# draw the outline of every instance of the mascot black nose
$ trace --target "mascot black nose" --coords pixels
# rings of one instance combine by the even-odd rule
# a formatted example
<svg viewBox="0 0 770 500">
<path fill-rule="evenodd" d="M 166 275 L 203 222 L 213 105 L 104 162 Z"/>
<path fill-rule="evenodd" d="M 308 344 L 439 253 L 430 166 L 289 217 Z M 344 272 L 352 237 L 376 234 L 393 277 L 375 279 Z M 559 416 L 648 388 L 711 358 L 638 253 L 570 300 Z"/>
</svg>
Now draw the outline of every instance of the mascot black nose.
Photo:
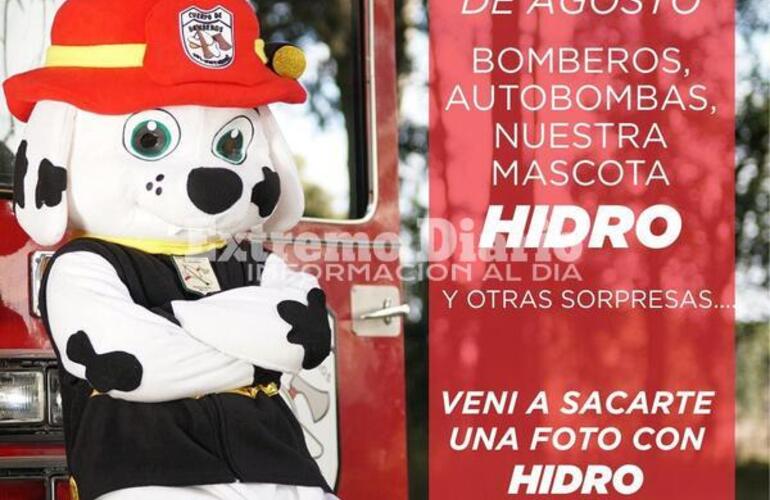
<svg viewBox="0 0 770 500">
<path fill-rule="evenodd" d="M 195 206 L 205 213 L 212 215 L 220 214 L 233 206 L 241 197 L 243 193 L 243 184 L 241 178 L 233 171 L 222 168 L 211 168 L 201 167 L 191 171 L 188 178 L 187 187 L 188 195 Z"/>
</svg>

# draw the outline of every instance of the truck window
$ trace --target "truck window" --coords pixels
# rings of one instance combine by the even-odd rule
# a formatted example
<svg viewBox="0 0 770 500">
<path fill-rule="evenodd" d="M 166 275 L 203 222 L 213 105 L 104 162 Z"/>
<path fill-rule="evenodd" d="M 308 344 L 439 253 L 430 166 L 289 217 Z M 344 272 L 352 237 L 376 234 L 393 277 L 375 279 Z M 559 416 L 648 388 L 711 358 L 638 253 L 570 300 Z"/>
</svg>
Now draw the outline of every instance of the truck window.
<svg viewBox="0 0 770 500">
<path fill-rule="evenodd" d="M 370 182 L 367 156 L 362 41 L 362 0 L 343 0 L 332 2 L 309 2 L 305 0 L 252 0 L 259 13 L 265 38 L 291 42 L 303 48 L 307 57 L 308 67 L 302 81 L 311 96 L 303 106 L 274 106 L 274 110 L 295 154 L 305 187 L 307 203 L 306 218 L 341 220 L 363 218 L 370 207 Z M 39 66 L 43 62 L 49 27 L 59 2 L 52 0 L 16 0 L 0 10 L 0 25 L 3 31 L 0 40 L 1 78 Z M 22 126 L 11 117 L 2 96 L 0 115 L 0 194 L 9 198 L 13 181 L 13 154 L 18 146 Z"/>
</svg>

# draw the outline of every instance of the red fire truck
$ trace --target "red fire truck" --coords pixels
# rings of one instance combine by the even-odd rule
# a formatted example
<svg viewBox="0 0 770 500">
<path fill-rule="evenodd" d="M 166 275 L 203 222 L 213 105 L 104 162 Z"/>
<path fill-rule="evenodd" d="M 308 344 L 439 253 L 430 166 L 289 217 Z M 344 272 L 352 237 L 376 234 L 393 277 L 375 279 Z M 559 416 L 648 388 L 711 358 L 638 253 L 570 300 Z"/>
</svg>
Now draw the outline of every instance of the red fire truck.
<svg viewBox="0 0 770 500">
<path fill-rule="evenodd" d="M 407 497 L 404 365 L 401 315 L 406 312 L 394 259 L 379 260 L 377 248 L 398 252 L 399 221 L 397 160 L 398 156 L 394 0 L 337 0 L 325 2 L 256 0 L 265 33 L 303 45 L 309 59 L 309 89 L 313 98 L 298 115 L 283 118 L 315 124 L 288 137 L 302 151 L 303 176 L 320 179 L 336 168 L 338 173 L 330 177 L 347 185 L 325 194 L 323 184 L 308 184 L 312 198 L 308 217 L 285 239 L 271 244 L 291 261 L 314 245 L 314 266 L 323 270 L 325 261 L 346 252 L 366 252 L 370 265 L 392 272 L 362 273 L 346 279 L 323 279 L 334 337 L 334 354 L 319 368 L 285 381 L 282 394 L 301 420 L 309 448 L 329 482 L 343 499 L 398 499 Z M 53 249 L 37 247 L 16 224 L 11 204 L 12 154 L 19 142 L 22 125 L 13 121 L 3 103 L 0 112 L 0 232 L 0 477 L 0 500 L 61 500 L 70 498 L 66 460 L 64 454 L 56 361 L 39 316 L 37 295 L 43 271 Z M 2 63 L 4 77 L 39 65 L 50 23 L 60 0 L 21 0 L 5 3 Z M 337 141 L 343 149 L 336 158 L 323 154 L 311 158 L 315 141 Z"/>
</svg>

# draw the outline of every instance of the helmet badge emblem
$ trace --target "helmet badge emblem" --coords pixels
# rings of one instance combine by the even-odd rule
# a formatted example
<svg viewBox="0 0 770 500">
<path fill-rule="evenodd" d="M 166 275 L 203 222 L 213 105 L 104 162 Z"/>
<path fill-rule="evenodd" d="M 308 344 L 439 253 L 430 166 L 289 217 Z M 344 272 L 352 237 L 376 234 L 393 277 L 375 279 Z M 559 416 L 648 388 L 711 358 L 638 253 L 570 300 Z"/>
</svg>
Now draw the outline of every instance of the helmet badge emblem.
<svg viewBox="0 0 770 500">
<path fill-rule="evenodd" d="M 226 68 L 233 62 L 235 50 L 233 32 L 233 15 L 225 8 L 220 6 L 207 11 L 194 6 L 180 13 L 180 31 L 185 52 L 189 59 L 202 67 L 214 69 Z"/>
</svg>

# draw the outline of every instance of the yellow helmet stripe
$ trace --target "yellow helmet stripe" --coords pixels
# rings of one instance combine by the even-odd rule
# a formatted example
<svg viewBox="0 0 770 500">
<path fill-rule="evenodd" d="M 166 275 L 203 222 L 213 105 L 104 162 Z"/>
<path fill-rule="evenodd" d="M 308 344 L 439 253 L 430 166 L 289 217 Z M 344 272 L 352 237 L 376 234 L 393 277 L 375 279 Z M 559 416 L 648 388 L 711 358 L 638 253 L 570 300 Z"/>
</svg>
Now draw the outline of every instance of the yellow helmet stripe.
<svg viewBox="0 0 770 500">
<path fill-rule="evenodd" d="M 142 67 L 146 50 L 146 44 L 113 44 L 109 45 L 71 46 L 54 45 L 48 48 L 45 61 L 45 67 L 51 68 L 58 67 L 99 68 L 105 69 L 128 68 Z M 263 63 L 267 63 L 267 57 L 265 53 L 265 41 L 259 38 L 254 45 L 255 52 Z"/>
<path fill-rule="evenodd" d="M 254 48 L 256 53 L 260 59 L 264 64 L 267 64 L 268 60 L 265 50 L 266 45 L 264 39 L 256 39 L 255 42 L 255 46 Z"/>
<path fill-rule="evenodd" d="M 71 46 L 54 45 L 48 48 L 44 67 L 69 67 L 92 68 L 127 68 L 142 67 L 146 48 L 146 44 L 115 44 L 111 45 Z"/>
</svg>

